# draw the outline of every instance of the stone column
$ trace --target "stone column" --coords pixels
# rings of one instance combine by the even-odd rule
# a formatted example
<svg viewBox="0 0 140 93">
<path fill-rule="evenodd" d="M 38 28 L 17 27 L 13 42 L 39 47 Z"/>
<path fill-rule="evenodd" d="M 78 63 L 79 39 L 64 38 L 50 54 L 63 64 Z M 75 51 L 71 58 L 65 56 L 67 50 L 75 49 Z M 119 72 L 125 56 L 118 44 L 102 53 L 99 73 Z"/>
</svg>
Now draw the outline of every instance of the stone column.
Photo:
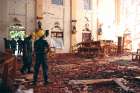
<svg viewBox="0 0 140 93">
<path fill-rule="evenodd" d="M 71 49 L 72 47 L 72 46 L 76 45 L 77 41 L 76 43 L 76 21 L 78 20 L 76 20 L 77 6 L 77 0 L 71 0 Z"/>
<path fill-rule="evenodd" d="M 120 7 L 121 3 L 120 5 L 121 1 L 119 0 L 115 0 L 115 17 L 116 21 L 115 19 L 116 25 L 119 25 L 120 21 Z"/>
<path fill-rule="evenodd" d="M 43 1 L 45 0 L 36 0 L 36 18 L 39 19 L 43 19 Z"/>
</svg>

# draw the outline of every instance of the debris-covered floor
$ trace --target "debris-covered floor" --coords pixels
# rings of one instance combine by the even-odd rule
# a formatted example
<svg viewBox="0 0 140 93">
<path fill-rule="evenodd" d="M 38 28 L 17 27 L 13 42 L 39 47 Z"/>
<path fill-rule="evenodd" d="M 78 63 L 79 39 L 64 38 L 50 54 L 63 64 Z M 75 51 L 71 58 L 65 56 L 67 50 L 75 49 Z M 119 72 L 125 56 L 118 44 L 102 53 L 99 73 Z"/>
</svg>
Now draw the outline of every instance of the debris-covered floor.
<svg viewBox="0 0 140 93">
<path fill-rule="evenodd" d="M 46 86 L 43 85 L 43 81 L 41 69 L 40 68 L 40 73 L 38 81 L 37 86 L 32 88 L 29 83 L 32 79 L 32 74 L 21 75 L 19 70 L 21 63 L 22 62 L 18 62 L 19 67 L 17 70 L 17 77 L 15 81 L 16 89 L 17 87 L 17 93 L 21 93 L 19 92 L 18 91 L 23 91 L 29 93 L 140 93 L 140 63 L 131 61 L 131 55 L 123 55 L 115 57 L 110 57 L 98 58 L 90 59 L 80 58 L 70 54 L 60 54 L 54 56 L 50 58 L 48 63 L 49 67 L 49 80 L 53 82 L 52 83 Z"/>
</svg>

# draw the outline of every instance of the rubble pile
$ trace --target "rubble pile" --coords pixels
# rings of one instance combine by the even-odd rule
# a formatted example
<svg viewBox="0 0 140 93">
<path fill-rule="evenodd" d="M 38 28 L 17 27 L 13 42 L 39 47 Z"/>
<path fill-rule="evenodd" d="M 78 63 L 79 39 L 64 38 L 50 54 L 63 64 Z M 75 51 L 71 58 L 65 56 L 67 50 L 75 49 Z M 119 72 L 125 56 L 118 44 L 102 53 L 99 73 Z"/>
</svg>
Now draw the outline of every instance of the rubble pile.
<svg viewBox="0 0 140 93">
<path fill-rule="evenodd" d="M 135 77 L 136 77 L 140 76 L 140 72 L 138 63 L 136 66 L 133 62 L 128 62 L 123 63 L 123 60 L 121 63 L 120 56 L 118 61 L 117 62 L 115 58 L 114 61 L 115 59 L 114 63 L 112 58 L 110 62 L 109 60 L 105 58 L 100 60 L 101 59 L 88 59 L 80 58 L 70 54 L 59 54 L 61 55 L 57 55 L 50 58 L 48 62 L 49 68 L 49 78 L 53 83 L 48 85 L 47 87 L 43 85 L 43 80 L 41 68 L 40 71 L 39 80 L 37 85 L 38 86 L 34 87 L 34 93 L 127 93 L 119 84 L 115 83 L 114 77 L 115 78 L 124 78 L 119 82 L 123 82 L 121 84 L 130 88 L 131 89 L 135 89 L 136 93 L 140 93 L 139 87 L 139 79 L 135 80 L 134 76 Z M 70 84 L 68 83 L 72 80 L 95 80 L 98 79 L 112 79 L 113 83 L 107 82 L 107 85 L 104 85 L 104 83 L 98 84 L 88 84 L 90 85 L 84 84 L 77 85 L 75 84 Z M 26 78 L 26 80 L 31 82 L 32 78 L 28 78 L 28 80 L 26 74 L 23 78 Z M 25 84 L 28 89 L 31 86 L 25 83 Z M 124 84 L 124 80 L 125 82 L 127 84 Z M 19 76 L 21 77 L 21 75 L 17 75 Z"/>
</svg>

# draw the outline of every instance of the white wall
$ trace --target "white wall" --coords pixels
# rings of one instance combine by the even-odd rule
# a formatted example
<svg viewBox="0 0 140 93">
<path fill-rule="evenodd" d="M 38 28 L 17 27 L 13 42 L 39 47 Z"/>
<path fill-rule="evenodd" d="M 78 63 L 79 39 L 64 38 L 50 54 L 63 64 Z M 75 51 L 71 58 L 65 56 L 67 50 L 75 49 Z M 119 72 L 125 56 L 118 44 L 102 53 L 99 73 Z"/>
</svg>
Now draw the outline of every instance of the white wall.
<svg viewBox="0 0 140 93">
<path fill-rule="evenodd" d="M 21 23 L 26 29 L 27 34 L 29 34 L 35 30 L 35 0 L 8 0 L 8 25 L 12 25 L 14 24 L 14 20 L 12 19 L 16 18 L 20 21 L 20 25 Z"/>
<path fill-rule="evenodd" d="M 3 37 L 9 37 L 8 26 L 12 25 L 16 22 L 14 22 L 14 18 L 17 18 L 23 26 L 25 26 L 27 33 L 28 34 L 29 34 L 34 31 L 35 31 L 35 24 L 36 26 L 35 19 L 36 21 L 35 12 L 35 0 L 0 0 L 0 32 L 3 32 L 0 35 L 0 41 L 1 45 L 0 46 L 0 50 L 3 50 Z M 70 5 L 69 0 L 64 0 L 64 4 L 63 6 L 59 6 L 52 4 L 51 5 L 51 0 L 44 0 L 44 10 L 43 15 L 44 13 L 43 25 L 43 29 L 49 29 L 49 30 L 54 26 L 54 22 L 59 21 L 60 23 L 60 25 L 64 32 L 64 48 L 62 49 L 57 49 L 57 52 L 61 52 L 66 53 L 70 51 Z"/>
<path fill-rule="evenodd" d="M 92 34 L 92 38 L 93 40 L 97 40 L 97 24 L 103 24 L 102 31 L 103 29 L 103 33 L 102 37 L 103 37 L 102 39 L 107 40 L 109 40 L 107 39 L 116 41 L 117 40 L 115 24 L 115 0 L 92 0 L 92 10 L 85 10 L 84 7 L 84 0 L 77 0 L 77 11 L 76 15 L 77 25 L 77 33 L 76 35 L 77 39 L 77 43 L 82 41 L 82 31 L 84 28 L 84 26 L 86 22 L 85 16 L 86 17 L 89 19 L 89 29 L 90 29 Z M 109 2 L 110 4 L 110 5 L 108 4 Z"/>
<path fill-rule="evenodd" d="M 88 21 L 89 25 L 89 29 L 91 30 L 92 35 L 91 39 L 97 40 L 96 39 L 96 35 L 97 21 L 97 17 L 95 9 L 96 10 L 97 9 L 96 0 L 92 0 L 92 9 L 90 10 L 85 10 L 84 7 L 84 0 L 77 0 L 77 9 L 76 18 L 77 22 L 76 27 L 77 27 L 77 31 L 76 35 L 77 43 L 82 41 L 82 32 L 84 31 L 82 31 L 85 27 L 86 22 L 87 24 L 86 18 L 88 18 L 89 22 Z"/>
<path fill-rule="evenodd" d="M 9 34 L 8 27 L 9 26 L 14 24 L 13 18 L 14 20 L 15 17 L 19 19 L 22 25 L 26 27 L 27 31 L 28 35 L 29 34 L 33 31 L 35 30 L 35 0 L 0 0 L 0 51 L 4 51 L 4 45 L 3 38 L 5 37 L 9 38 Z"/>
<path fill-rule="evenodd" d="M 116 42 L 117 40 L 116 24 L 115 13 L 115 0 L 99 0 L 98 3 L 98 19 L 100 24 L 101 22 L 102 26 L 102 39 L 105 40 L 112 40 Z M 108 4 L 109 3 L 111 4 Z"/>
<path fill-rule="evenodd" d="M 57 52 L 62 53 L 68 53 L 70 50 L 70 5 L 69 0 L 64 0 L 64 4 L 62 5 L 58 5 L 52 4 L 51 0 L 44 0 L 44 8 L 43 13 L 44 11 L 43 15 L 44 14 L 42 22 L 43 22 L 43 29 L 49 29 L 51 34 L 51 30 L 54 26 L 54 23 L 57 22 L 61 23 L 60 24 L 60 26 L 62 30 L 64 33 L 64 48 L 60 49 L 57 49 Z"/>
</svg>

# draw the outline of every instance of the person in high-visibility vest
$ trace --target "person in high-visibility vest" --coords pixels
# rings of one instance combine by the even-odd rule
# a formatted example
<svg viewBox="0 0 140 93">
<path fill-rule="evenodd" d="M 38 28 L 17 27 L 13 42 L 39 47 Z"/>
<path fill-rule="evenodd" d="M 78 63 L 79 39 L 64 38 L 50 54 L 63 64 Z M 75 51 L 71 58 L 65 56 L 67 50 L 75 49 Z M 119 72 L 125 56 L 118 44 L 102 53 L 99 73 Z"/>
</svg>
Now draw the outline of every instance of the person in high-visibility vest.
<svg viewBox="0 0 140 93">
<path fill-rule="evenodd" d="M 45 33 L 42 28 L 39 28 L 39 29 L 32 33 L 33 37 L 33 40 L 35 40 L 39 39 L 42 35 L 42 34 L 46 34 Z"/>
<path fill-rule="evenodd" d="M 42 65 L 44 79 L 44 83 L 45 85 L 48 84 L 48 71 L 47 58 L 47 54 L 49 50 L 49 45 L 47 41 L 45 39 L 44 41 L 45 33 L 44 34 L 42 33 L 38 34 L 41 36 L 34 42 L 34 50 L 36 58 L 35 60 L 36 60 L 34 67 L 33 83 L 33 85 L 36 85 L 37 79 L 37 78 L 39 71 L 40 65 Z"/>
</svg>

